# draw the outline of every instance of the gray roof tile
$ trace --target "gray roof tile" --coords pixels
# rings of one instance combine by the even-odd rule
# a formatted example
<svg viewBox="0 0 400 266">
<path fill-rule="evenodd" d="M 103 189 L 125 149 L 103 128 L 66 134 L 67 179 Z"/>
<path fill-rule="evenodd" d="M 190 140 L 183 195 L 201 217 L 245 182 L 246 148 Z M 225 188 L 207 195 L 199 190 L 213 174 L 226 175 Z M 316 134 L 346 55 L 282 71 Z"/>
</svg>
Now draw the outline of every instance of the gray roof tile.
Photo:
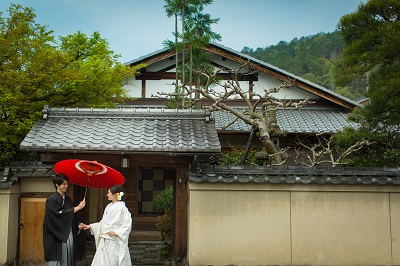
<svg viewBox="0 0 400 266">
<path fill-rule="evenodd" d="M 5 169 L 0 174 L 2 177 L 0 181 L 0 189 L 9 188 L 16 184 L 19 178 L 24 177 L 49 177 L 54 175 L 53 165 L 46 165 L 39 161 L 10 161 L 5 165 Z"/>
<path fill-rule="evenodd" d="M 197 169 L 189 172 L 189 181 L 199 183 L 253 183 L 260 184 L 264 183 L 277 184 L 296 184 L 301 185 L 314 184 L 327 185 L 331 184 L 335 185 L 346 184 L 354 185 L 358 184 L 363 185 L 369 185 L 373 184 L 380 185 L 400 185 L 400 168 L 374 167 L 367 168 L 349 167 L 317 168 L 311 168 L 300 166 L 276 166 L 272 167 L 252 166 L 230 166 L 208 165 L 201 165 Z M 0 188 L 8 188 L 17 182 L 18 178 L 27 177 L 51 177 L 54 173 L 53 164 L 43 164 L 39 161 L 13 161 L 8 164 L 3 172 L 0 173 L 3 178 L 0 181 Z"/>
<path fill-rule="evenodd" d="M 102 151 L 127 152 L 177 152 L 210 153 L 220 152 L 221 148 L 214 122 L 210 117 L 209 113 L 204 110 L 175 110 L 159 108 L 117 108 L 113 109 L 105 108 L 49 108 L 45 107 L 43 119 L 39 120 L 20 145 L 21 150 L 72 151 Z"/>
<path fill-rule="evenodd" d="M 277 122 L 282 131 L 289 133 L 332 133 L 340 131 L 345 127 L 357 127 L 356 123 L 347 120 L 348 112 L 341 110 L 324 109 L 322 108 L 318 109 L 302 108 L 297 109 L 295 108 L 282 108 L 277 110 Z M 229 112 L 223 111 L 217 111 L 210 114 L 215 120 L 215 125 L 218 131 L 250 131 L 251 127 L 240 120 L 235 121 L 231 126 L 230 123 L 235 120 L 235 116 Z"/>
<path fill-rule="evenodd" d="M 323 168 L 312 168 L 297 166 L 282 166 L 272 167 L 250 166 L 229 166 L 203 165 L 196 171 L 189 172 L 189 178 L 190 182 L 205 183 L 247 183 L 296 184 L 309 184 L 313 183 L 318 184 L 358 184 L 367 185 L 371 184 L 386 185 L 400 185 L 400 168 L 363 168 L 345 167 Z"/>
</svg>

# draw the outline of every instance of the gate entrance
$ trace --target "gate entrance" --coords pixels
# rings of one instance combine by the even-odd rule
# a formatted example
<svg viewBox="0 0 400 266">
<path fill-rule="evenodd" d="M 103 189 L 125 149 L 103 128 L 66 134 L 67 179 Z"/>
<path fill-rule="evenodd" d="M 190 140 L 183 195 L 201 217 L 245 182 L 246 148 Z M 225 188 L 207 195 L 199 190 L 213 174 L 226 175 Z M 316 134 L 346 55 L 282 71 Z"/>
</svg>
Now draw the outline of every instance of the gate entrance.
<svg viewBox="0 0 400 266">
<path fill-rule="evenodd" d="M 43 235 L 42 230 L 43 221 L 45 210 L 45 206 L 46 198 L 21 198 L 21 211 L 19 221 L 19 230 L 20 234 L 19 249 L 19 266 L 29 266 L 44 265 Z"/>
</svg>

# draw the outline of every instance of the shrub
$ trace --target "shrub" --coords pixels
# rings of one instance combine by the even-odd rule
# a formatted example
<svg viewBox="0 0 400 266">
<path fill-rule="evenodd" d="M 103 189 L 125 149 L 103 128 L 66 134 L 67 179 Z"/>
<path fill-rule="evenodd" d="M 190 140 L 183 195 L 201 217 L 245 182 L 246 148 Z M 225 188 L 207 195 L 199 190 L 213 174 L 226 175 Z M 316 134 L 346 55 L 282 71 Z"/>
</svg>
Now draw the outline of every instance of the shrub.
<svg viewBox="0 0 400 266">
<path fill-rule="evenodd" d="M 246 147 L 232 147 L 231 150 L 222 153 L 218 163 L 221 165 L 236 165 L 236 166 L 240 165 L 240 163 L 244 154 L 245 148 Z M 256 157 L 257 151 L 251 148 L 250 149 L 244 164 L 247 165 L 260 165 L 263 163 Z"/>
<path fill-rule="evenodd" d="M 161 251 L 162 256 L 167 259 L 172 259 L 172 249 L 173 227 L 173 203 L 174 199 L 172 186 L 168 187 L 158 195 L 155 198 L 153 202 L 153 208 L 155 211 L 164 212 L 164 214 L 158 217 L 156 224 L 157 229 L 161 232 L 161 240 L 163 241 L 164 245 Z"/>
</svg>

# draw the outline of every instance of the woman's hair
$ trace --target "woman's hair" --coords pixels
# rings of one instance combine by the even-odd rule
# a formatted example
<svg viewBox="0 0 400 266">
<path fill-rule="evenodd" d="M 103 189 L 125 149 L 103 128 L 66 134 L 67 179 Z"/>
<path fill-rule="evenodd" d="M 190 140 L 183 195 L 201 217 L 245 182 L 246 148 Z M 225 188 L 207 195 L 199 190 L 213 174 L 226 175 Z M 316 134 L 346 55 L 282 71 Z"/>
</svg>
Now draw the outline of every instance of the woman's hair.
<svg viewBox="0 0 400 266">
<path fill-rule="evenodd" d="M 60 173 L 56 174 L 53 178 L 53 183 L 56 189 L 57 189 L 57 186 L 56 185 L 60 186 L 65 181 L 69 181 L 67 176 L 66 175 L 62 173 Z"/>
<path fill-rule="evenodd" d="M 115 185 L 109 188 L 109 189 L 112 194 L 118 193 L 120 192 L 124 192 L 124 190 L 122 186 L 120 185 Z"/>
</svg>

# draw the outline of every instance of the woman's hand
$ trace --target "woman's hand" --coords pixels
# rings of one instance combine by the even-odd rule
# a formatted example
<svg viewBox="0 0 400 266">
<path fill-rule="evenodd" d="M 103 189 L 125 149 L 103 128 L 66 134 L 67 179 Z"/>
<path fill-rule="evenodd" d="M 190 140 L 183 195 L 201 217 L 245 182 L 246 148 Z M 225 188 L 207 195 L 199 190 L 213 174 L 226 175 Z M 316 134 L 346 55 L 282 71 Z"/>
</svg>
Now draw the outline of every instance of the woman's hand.
<svg viewBox="0 0 400 266">
<path fill-rule="evenodd" d="M 114 231 L 110 231 L 105 234 L 107 234 L 111 236 L 117 236 L 117 235 Z"/>
<path fill-rule="evenodd" d="M 85 223 L 80 223 L 78 226 L 78 228 L 82 230 L 82 229 L 86 230 L 91 228 L 91 226 L 89 225 L 83 224 Z"/>
</svg>

